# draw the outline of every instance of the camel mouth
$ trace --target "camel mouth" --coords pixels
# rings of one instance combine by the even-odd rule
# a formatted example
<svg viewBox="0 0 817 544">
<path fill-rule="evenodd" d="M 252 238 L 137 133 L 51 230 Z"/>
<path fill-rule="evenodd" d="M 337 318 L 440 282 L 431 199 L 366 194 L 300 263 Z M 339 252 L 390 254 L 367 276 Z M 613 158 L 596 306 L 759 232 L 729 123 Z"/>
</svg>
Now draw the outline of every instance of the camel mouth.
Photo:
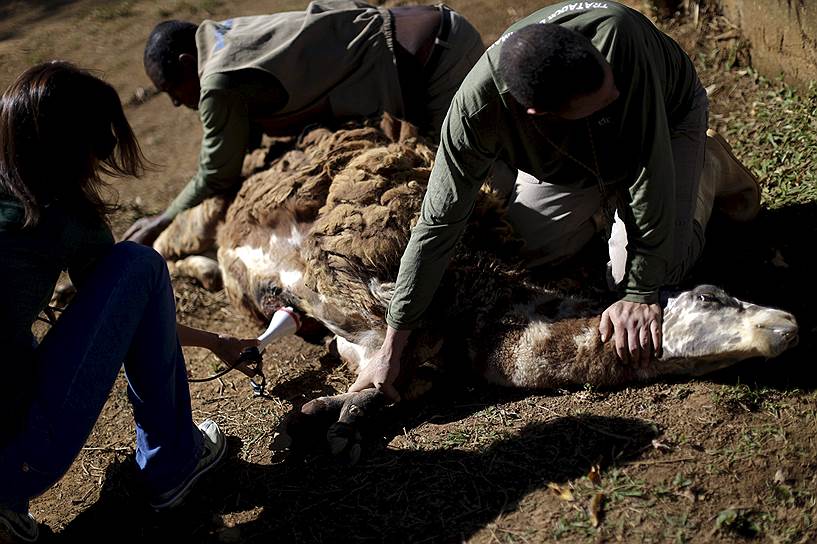
<svg viewBox="0 0 817 544">
<path fill-rule="evenodd" d="M 769 349 L 770 352 L 769 357 L 775 357 L 792 348 L 798 345 L 799 341 L 799 327 L 795 324 L 787 324 L 784 325 L 764 327 L 766 333 L 770 336 Z"/>
<path fill-rule="evenodd" d="M 778 332 L 786 343 L 785 349 L 789 349 L 795 347 L 799 344 L 799 332 L 796 327 L 792 330 L 789 330 Z"/>
</svg>

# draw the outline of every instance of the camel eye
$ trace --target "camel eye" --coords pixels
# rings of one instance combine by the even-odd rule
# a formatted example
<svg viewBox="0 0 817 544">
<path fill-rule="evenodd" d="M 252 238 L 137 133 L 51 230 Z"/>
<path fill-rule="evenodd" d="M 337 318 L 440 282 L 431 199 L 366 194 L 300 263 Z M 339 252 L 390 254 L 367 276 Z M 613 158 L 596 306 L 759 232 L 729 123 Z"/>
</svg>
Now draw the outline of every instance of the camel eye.
<svg viewBox="0 0 817 544">
<path fill-rule="evenodd" d="M 703 293 L 705 294 L 699 294 L 698 297 L 699 301 L 706 303 L 719 303 L 719 300 L 713 295 Z"/>
</svg>

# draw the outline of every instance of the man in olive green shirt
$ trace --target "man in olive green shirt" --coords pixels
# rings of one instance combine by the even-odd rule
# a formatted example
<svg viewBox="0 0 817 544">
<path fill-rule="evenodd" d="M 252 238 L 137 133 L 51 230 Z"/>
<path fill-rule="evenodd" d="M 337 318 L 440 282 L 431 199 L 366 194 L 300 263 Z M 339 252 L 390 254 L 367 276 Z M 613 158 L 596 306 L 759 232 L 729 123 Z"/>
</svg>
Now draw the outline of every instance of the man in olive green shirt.
<svg viewBox="0 0 817 544">
<path fill-rule="evenodd" d="M 198 110 L 204 131 L 198 171 L 163 214 L 138 220 L 125 234 L 127 239 L 150 244 L 181 211 L 194 207 L 210 196 L 238 191 L 242 162 L 255 134 L 296 134 L 312 123 L 330 124 L 351 119 L 377 116 L 385 112 L 410 121 L 436 139 L 449 104 L 461 81 L 485 49 L 479 34 L 464 18 L 446 7 L 415 6 L 381 9 L 356 0 L 319 0 L 311 2 L 305 10 L 250 17 L 239 17 L 219 22 L 205 21 L 199 26 L 179 21 L 162 22 L 153 30 L 145 49 L 145 69 L 158 89 L 169 94 L 174 104 Z"/>
<path fill-rule="evenodd" d="M 402 259 L 396 287 L 387 315 L 388 327 L 385 342 L 350 390 L 355 391 L 374 385 L 393 398 L 398 396 L 391 384 L 399 372 L 399 361 L 410 332 L 429 305 L 454 248 L 467 223 L 481 184 L 499 166 L 506 165 L 518 172 L 508 217 L 528 246 L 530 260 L 538 263 L 554 261 L 578 250 L 595 232 L 593 218 L 611 195 L 619 198 L 618 212 L 626 226 L 627 252 L 621 299 L 604 312 L 599 330 L 603 341 L 614 338 L 620 359 L 643 363 L 661 344 L 661 309 L 657 302 L 660 287 L 679 281 L 700 253 L 715 193 L 723 193 L 722 187 L 699 187 L 705 151 L 708 102 L 691 61 L 681 48 L 638 12 L 611 1 L 594 2 L 561 2 L 542 9 L 512 26 L 476 63 L 452 101 L 419 219 Z M 747 175 L 740 180 L 754 186 L 754 180 Z"/>
</svg>

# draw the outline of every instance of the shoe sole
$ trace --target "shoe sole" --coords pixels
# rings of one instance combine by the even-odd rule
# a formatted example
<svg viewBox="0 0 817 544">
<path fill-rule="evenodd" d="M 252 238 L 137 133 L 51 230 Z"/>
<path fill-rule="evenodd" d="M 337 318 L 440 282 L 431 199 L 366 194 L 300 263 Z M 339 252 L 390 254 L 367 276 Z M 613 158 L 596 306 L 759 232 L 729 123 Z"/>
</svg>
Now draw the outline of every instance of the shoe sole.
<svg viewBox="0 0 817 544">
<path fill-rule="evenodd" d="M 168 510 L 180 504 L 186 497 L 191 487 L 204 475 L 219 465 L 227 449 L 227 441 L 225 439 L 213 462 L 192 477 L 173 499 L 158 504 L 150 503 L 151 508 L 157 512 Z"/>
</svg>

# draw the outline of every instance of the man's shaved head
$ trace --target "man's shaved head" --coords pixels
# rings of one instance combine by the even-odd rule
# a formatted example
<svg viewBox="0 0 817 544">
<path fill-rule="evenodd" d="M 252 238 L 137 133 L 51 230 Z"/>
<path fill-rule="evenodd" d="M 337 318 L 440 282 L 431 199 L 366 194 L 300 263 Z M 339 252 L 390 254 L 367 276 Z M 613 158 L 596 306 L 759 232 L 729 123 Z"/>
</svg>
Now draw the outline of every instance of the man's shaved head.
<svg viewBox="0 0 817 544">
<path fill-rule="evenodd" d="M 554 24 L 535 23 L 522 28 L 510 35 L 501 45 L 499 72 L 514 99 L 524 107 L 542 112 L 557 112 L 566 106 L 572 98 L 598 91 L 605 79 L 604 60 L 588 38 L 573 30 Z"/>
<path fill-rule="evenodd" d="M 157 86 L 173 85 L 178 83 L 183 74 L 179 59 L 180 55 L 185 54 L 193 55 L 194 59 L 197 55 L 195 36 L 198 27 L 193 23 L 175 20 L 170 20 L 159 23 L 153 30 L 146 43 L 144 54 L 144 66 L 147 74 Z"/>
</svg>

